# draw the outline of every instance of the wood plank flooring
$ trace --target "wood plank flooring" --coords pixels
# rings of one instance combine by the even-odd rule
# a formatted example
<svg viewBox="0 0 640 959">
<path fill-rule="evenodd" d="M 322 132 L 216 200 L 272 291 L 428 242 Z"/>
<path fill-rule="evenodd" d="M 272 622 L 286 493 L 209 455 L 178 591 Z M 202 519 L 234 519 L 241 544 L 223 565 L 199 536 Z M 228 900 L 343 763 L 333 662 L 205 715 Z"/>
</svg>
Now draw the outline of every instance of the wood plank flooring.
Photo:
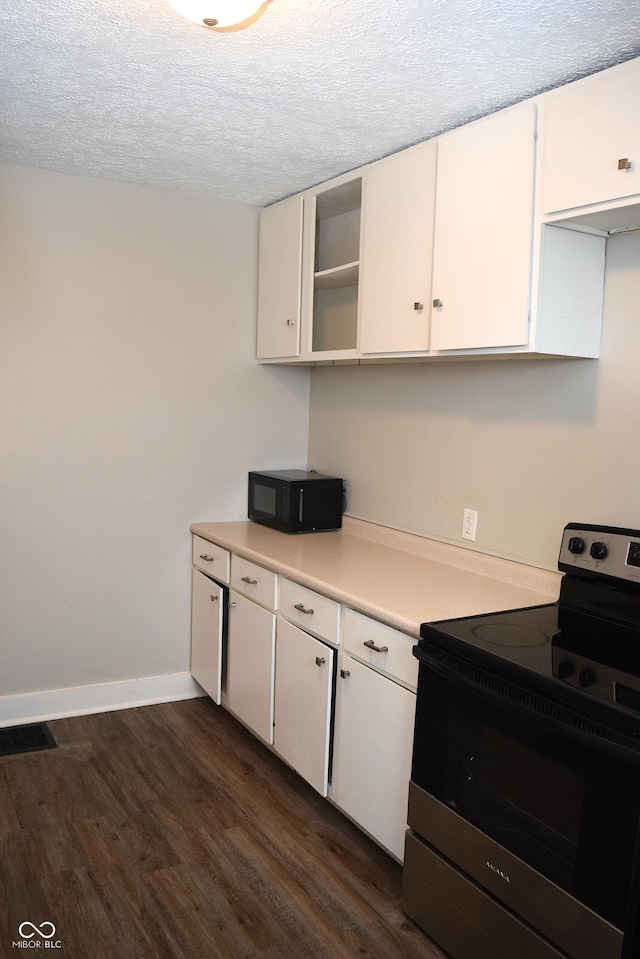
<svg viewBox="0 0 640 959">
<path fill-rule="evenodd" d="M 17 957 L 20 923 L 55 923 L 60 949 L 38 952 L 73 959 L 372 959 L 447 959 L 400 910 L 401 868 L 223 710 L 206 698 L 56 721 L 49 724 L 59 748 L 0 758 L 0 958 Z"/>
</svg>

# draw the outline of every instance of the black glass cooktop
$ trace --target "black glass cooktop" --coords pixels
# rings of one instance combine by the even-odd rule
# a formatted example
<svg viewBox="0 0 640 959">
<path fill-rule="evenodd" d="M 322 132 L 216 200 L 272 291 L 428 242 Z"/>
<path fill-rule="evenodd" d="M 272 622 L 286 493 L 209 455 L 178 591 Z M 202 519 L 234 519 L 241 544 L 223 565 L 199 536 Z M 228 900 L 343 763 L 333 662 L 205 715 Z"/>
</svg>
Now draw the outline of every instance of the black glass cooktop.
<svg viewBox="0 0 640 959">
<path fill-rule="evenodd" d="M 431 644 L 514 681 L 539 687 L 541 683 L 554 686 L 556 696 L 561 688 L 573 690 L 571 697 L 584 696 L 640 717 L 640 634 L 637 629 L 567 608 L 558 603 L 508 611 L 423 624 L 419 646 L 427 650 Z"/>
</svg>

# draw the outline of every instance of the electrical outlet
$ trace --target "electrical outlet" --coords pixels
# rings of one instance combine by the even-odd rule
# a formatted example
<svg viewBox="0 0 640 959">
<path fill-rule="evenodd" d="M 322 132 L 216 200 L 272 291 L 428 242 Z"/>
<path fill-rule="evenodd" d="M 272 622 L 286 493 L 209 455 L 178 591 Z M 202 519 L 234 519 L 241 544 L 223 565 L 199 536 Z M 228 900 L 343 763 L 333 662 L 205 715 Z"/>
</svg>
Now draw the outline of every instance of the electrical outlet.
<svg viewBox="0 0 640 959">
<path fill-rule="evenodd" d="M 478 514 L 477 510 L 471 509 L 465 507 L 463 513 L 462 538 L 472 541 L 475 541 L 476 537 Z"/>
</svg>

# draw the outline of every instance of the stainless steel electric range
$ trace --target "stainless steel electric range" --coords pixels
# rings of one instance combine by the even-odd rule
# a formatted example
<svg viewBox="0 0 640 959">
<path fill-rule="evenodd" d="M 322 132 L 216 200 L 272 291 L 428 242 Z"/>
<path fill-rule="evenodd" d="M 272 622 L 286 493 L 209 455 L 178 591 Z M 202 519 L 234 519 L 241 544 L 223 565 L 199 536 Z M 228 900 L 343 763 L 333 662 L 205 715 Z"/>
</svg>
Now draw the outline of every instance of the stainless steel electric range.
<svg viewBox="0 0 640 959">
<path fill-rule="evenodd" d="M 638 959 L 640 955 L 639 909 L 640 882 L 640 531 L 573 523 L 564 529 L 558 565 L 564 574 L 558 603 L 423 625 L 414 653 L 420 662 L 403 889 L 403 909 L 455 959 Z"/>
</svg>

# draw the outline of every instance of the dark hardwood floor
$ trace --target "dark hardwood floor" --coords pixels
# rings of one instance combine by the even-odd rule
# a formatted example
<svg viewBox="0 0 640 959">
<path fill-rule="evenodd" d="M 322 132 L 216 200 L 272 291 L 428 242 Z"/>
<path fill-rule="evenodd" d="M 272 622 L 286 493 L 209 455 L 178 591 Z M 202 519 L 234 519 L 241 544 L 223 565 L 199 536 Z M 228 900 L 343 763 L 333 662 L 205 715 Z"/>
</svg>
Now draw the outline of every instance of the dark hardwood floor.
<svg viewBox="0 0 640 959">
<path fill-rule="evenodd" d="M 0 957 L 16 959 L 20 923 L 54 923 L 56 934 L 38 953 L 75 959 L 237 959 L 440 959 L 444 956 L 400 910 L 401 868 L 221 709 L 205 698 L 50 722 L 58 748 L 0 758 Z"/>
</svg>

